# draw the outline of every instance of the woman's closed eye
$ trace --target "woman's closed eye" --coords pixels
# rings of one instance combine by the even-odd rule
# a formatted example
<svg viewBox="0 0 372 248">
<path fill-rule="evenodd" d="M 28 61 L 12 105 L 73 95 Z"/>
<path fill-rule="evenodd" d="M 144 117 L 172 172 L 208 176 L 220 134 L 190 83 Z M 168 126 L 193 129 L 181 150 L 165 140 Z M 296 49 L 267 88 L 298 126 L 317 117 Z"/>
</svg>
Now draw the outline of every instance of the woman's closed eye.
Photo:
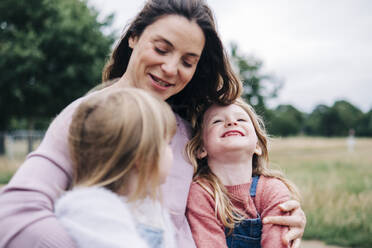
<svg viewBox="0 0 372 248">
<path fill-rule="evenodd" d="M 192 64 L 184 60 L 183 63 L 184 66 L 190 68 L 188 67 L 192 67 Z"/>
<path fill-rule="evenodd" d="M 162 55 L 164 55 L 168 52 L 166 51 L 168 50 L 157 47 L 155 47 L 155 51 L 159 54 Z"/>
</svg>

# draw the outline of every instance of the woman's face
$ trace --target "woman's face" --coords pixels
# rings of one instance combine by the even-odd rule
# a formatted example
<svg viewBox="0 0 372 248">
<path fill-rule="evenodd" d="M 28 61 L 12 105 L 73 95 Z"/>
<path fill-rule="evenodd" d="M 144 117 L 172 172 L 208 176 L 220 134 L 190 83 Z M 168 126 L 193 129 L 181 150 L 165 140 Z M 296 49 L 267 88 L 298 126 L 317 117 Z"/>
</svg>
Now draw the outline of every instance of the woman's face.
<svg viewBox="0 0 372 248">
<path fill-rule="evenodd" d="M 130 85 L 147 90 L 160 97 L 164 100 L 178 93 L 189 83 L 193 76 L 204 47 L 205 39 L 203 32 L 196 22 L 190 21 L 184 17 L 176 15 L 166 15 L 147 27 L 140 36 L 132 37 L 129 40 L 129 46 L 133 49 L 127 69 L 123 76 Z"/>
</svg>

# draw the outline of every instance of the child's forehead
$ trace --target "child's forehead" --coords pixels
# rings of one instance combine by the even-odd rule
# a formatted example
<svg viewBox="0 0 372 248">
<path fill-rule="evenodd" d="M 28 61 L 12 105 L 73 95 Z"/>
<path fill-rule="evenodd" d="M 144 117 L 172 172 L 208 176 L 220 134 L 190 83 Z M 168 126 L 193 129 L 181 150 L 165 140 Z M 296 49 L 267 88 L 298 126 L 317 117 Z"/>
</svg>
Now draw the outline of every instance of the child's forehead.
<svg viewBox="0 0 372 248">
<path fill-rule="evenodd" d="M 248 115 L 248 113 L 241 107 L 235 104 L 231 104 L 226 106 L 217 105 L 215 104 L 208 108 L 204 115 L 204 121 L 206 121 L 209 119 L 222 114 L 241 114 Z"/>
</svg>

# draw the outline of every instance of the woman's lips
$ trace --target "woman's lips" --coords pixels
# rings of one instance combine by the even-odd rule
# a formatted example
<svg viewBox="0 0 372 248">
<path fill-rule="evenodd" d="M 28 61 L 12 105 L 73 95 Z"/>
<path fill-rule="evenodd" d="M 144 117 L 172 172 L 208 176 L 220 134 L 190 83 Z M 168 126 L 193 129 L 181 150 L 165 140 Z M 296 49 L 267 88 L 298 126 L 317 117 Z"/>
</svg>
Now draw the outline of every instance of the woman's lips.
<svg viewBox="0 0 372 248">
<path fill-rule="evenodd" d="M 169 83 L 151 74 L 149 74 L 150 78 L 152 79 L 152 83 L 156 86 L 162 89 L 168 89 L 166 88 L 170 87 L 174 85 Z"/>
</svg>

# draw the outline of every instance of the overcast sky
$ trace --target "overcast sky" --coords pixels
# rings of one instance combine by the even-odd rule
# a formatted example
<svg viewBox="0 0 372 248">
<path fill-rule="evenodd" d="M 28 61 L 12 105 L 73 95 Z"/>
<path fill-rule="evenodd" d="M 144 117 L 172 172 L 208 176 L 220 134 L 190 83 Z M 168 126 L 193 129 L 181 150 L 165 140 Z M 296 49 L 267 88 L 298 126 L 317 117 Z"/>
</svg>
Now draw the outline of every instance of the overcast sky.
<svg viewBox="0 0 372 248">
<path fill-rule="evenodd" d="M 310 113 L 316 105 L 321 104 L 332 105 L 335 100 L 344 99 L 355 105 L 365 112 L 372 108 L 372 1 L 367 0 L 240 0 L 208 0 L 209 4 L 213 10 L 217 21 L 218 30 L 226 47 L 232 41 L 236 42 L 242 52 L 256 57 L 262 60 L 264 64 L 263 70 L 274 75 L 284 81 L 284 85 L 279 93 L 279 97 L 269 103 L 272 107 L 278 104 L 291 104 L 300 110 Z M 115 12 L 114 28 L 120 33 L 130 19 L 134 17 L 144 4 L 144 0 L 88 0 L 103 16 Z"/>
</svg>

